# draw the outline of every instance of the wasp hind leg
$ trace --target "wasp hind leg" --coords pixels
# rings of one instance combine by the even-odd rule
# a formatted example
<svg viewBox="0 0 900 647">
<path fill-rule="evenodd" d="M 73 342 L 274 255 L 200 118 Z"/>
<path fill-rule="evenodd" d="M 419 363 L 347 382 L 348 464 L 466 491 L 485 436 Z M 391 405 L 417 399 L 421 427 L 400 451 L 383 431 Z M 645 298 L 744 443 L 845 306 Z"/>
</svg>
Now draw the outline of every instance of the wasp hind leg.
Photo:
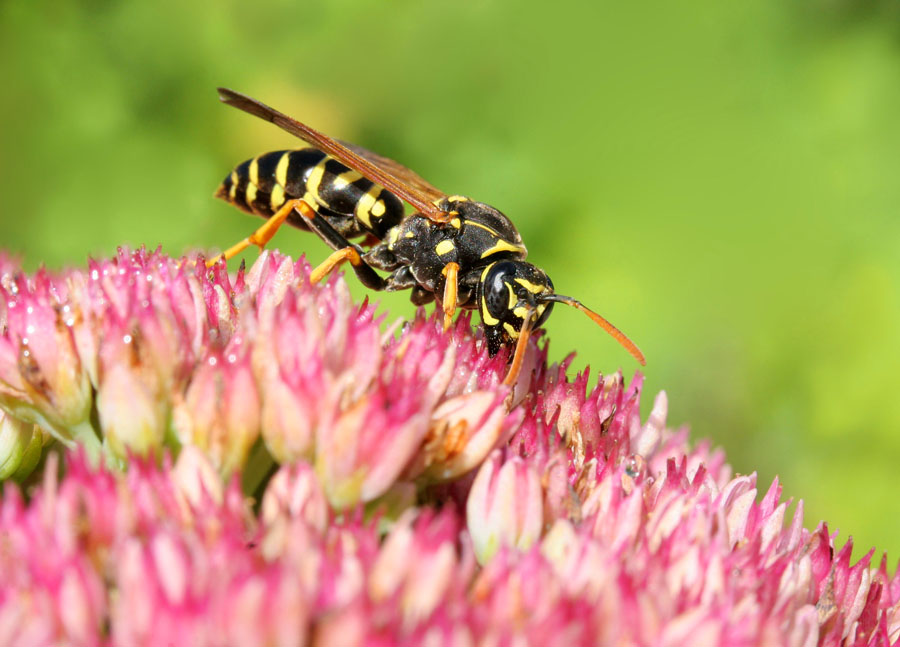
<svg viewBox="0 0 900 647">
<path fill-rule="evenodd" d="M 286 219 L 296 210 L 302 214 L 304 209 L 314 211 L 303 199 L 292 199 L 282 205 L 274 215 L 269 218 L 249 236 L 229 248 L 213 259 L 207 262 L 207 267 L 213 267 L 220 259 L 229 260 L 251 245 L 256 245 L 261 249 L 269 242 Z"/>
<path fill-rule="evenodd" d="M 358 246 L 351 243 L 341 234 L 324 218 L 304 202 L 297 209 L 310 228 L 314 232 L 335 251 L 324 261 L 313 270 L 310 276 L 311 283 L 318 283 L 332 271 L 344 262 L 349 261 L 355 274 L 365 287 L 378 291 L 386 290 L 387 284 L 386 280 L 376 272 L 363 258 L 364 251 Z"/>
<path fill-rule="evenodd" d="M 362 260 L 360 252 L 352 244 L 335 251 L 312 271 L 310 275 L 310 282 L 314 284 L 319 282 L 344 262 L 349 261 L 358 278 L 367 288 L 379 291 L 384 290 L 387 282 Z"/>
</svg>

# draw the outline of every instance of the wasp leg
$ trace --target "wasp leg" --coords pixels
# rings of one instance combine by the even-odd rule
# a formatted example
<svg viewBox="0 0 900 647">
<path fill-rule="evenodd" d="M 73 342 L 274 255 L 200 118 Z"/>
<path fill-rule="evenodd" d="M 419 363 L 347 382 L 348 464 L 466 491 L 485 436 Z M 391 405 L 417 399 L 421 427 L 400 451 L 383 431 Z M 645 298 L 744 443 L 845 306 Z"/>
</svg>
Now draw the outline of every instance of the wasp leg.
<svg viewBox="0 0 900 647">
<path fill-rule="evenodd" d="M 531 324 L 529 319 L 526 319 L 519 333 L 513 357 L 507 373 L 502 384 L 510 386 L 516 383 L 518 379 L 523 365 L 524 357 L 531 331 Z"/>
<path fill-rule="evenodd" d="M 355 274 L 364 286 L 380 292 L 386 288 L 387 282 L 369 265 L 362 258 L 364 252 L 360 247 L 349 242 L 345 237 L 335 230 L 327 220 L 317 213 L 306 203 L 301 201 L 297 209 L 311 229 L 335 251 L 329 257 L 313 270 L 310 279 L 313 284 L 320 281 L 337 266 L 346 261 L 350 262 Z"/>
<path fill-rule="evenodd" d="M 409 266 L 402 266 L 391 273 L 387 278 L 385 290 L 389 292 L 398 291 L 413 288 L 419 286 Z M 371 264 L 368 257 L 364 257 L 364 261 Z"/>
<path fill-rule="evenodd" d="M 455 313 L 457 306 L 459 265 L 455 262 L 450 262 L 442 269 L 442 274 L 446 277 L 442 302 L 442 306 L 444 313 L 444 331 L 448 330 L 452 323 L 452 318 Z"/>
<path fill-rule="evenodd" d="M 358 251 L 352 245 L 335 251 L 312 271 L 310 275 L 310 282 L 314 284 L 319 282 L 338 266 L 344 262 L 349 261 L 357 273 L 364 268 L 372 269 L 365 266 Z M 372 289 L 379 290 L 383 288 L 376 285 L 372 285 L 361 277 L 361 279 L 366 286 Z M 375 275 L 379 280 L 383 281 L 380 276 Z"/>
<path fill-rule="evenodd" d="M 392 272 L 400 268 L 404 265 L 388 247 L 386 243 L 382 242 L 373 246 L 365 253 L 365 262 L 376 269 Z"/>
<path fill-rule="evenodd" d="M 272 217 L 268 219 L 251 235 L 227 249 L 218 257 L 207 262 L 207 268 L 215 265 L 220 259 L 229 260 L 251 245 L 255 245 L 262 249 L 271 239 L 279 228 L 295 209 L 302 213 L 302 206 L 312 211 L 311 207 L 301 199 L 293 199 L 285 203 Z"/>
<path fill-rule="evenodd" d="M 410 301 L 417 306 L 422 306 L 431 303 L 434 299 L 434 293 L 429 291 L 420 285 L 416 285 L 412 289 L 410 296 Z"/>
</svg>

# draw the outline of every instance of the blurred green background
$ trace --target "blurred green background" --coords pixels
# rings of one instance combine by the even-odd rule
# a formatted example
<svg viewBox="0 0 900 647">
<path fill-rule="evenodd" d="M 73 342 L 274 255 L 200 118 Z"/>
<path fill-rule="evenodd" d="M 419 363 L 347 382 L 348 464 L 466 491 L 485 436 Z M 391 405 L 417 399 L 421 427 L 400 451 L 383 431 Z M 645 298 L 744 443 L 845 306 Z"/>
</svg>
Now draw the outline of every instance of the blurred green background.
<svg viewBox="0 0 900 647">
<path fill-rule="evenodd" d="M 900 448 L 900 34 L 896 3 L 850 1 L 666 2 L 356 1 L 246 3 L 222 0 L 136 2 L 8 0 L 0 4 L 0 245 L 23 256 L 27 266 L 83 264 L 88 254 L 108 255 L 120 244 L 160 246 L 175 255 L 190 247 L 226 247 L 259 224 L 211 195 L 236 162 L 295 142 L 273 127 L 217 103 L 214 87 L 222 84 L 244 91 L 333 134 L 401 160 L 450 193 L 464 193 L 498 206 L 517 222 L 534 262 L 548 270 L 560 292 L 576 296 L 617 324 L 641 346 L 648 358 L 645 411 L 660 388 L 669 392 L 671 422 L 690 424 L 694 438 L 710 437 L 724 448 L 737 472 L 759 471 L 763 489 L 779 474 L 787 496 L 806 500 L 808 527 L 823 519 L 857 541 L 857 555 L 873 545 L 900 557 L 900 504 L 893 488 Z M 576 311 L 558 307 L 548 326 L 554 358 L 578 348 L 575 367 L 632 373 L 637 365 L 616 343 Z M 326 249 L 310 234 L 279 233 L 276 246 L 320 260 Z M 408 316 L 413 310 L 403 295 L 385 300 L 392 313 Z"/>
</svg>

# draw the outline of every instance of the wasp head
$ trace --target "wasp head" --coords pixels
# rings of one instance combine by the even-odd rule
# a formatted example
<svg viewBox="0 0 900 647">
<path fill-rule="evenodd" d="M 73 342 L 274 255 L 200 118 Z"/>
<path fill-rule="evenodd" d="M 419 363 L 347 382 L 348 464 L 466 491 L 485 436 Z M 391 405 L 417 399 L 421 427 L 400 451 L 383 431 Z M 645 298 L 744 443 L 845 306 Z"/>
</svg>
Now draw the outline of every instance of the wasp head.
<svg viewBox="0 0 900 647">
<path fill-rule="evenodd" d="M 478 307 L 483 322 L 490 355 L 495 355 L 501 347 L 515 344 L 526 322 L 531 330 L 542 325 L 549 315 L 553 304 L 545 298 L 553 293 L 553 284 L 545 272 L 531 264 L 523 261 L 508 260 L 493 263 L 484 269 L 478 287 Z"/>
<path fill-rule="evenodd" d="M 516 260 L 505 260 L 492 263 L 485 268 L 481 275 L 477 290 L 478 306 L 484 327 L 490 356 L 494 355 L 504 346 L 524 346 L 530 332 L 542 326 L 551 312 L 554 303 L 559 302 L 580 310 L 609 333 L 641 363 L 645 364 L 644 356 L 633 342 L 605 319 L 573 298 L 555 293 L 552 282 L 544 271 L 527 262 Z M 517 348 L 517 356 L 521 349 Z"/>
</svg>

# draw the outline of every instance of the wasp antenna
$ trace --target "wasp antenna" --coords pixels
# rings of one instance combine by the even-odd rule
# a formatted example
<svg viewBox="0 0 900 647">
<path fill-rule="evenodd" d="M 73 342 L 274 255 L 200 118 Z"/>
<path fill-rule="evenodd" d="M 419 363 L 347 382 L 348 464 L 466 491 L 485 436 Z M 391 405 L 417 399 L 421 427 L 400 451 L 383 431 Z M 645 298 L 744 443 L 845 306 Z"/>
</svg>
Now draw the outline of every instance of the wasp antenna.
<svg viewBox="0 0 900 647">
<path fill-rule="evenodd" d="M 504 379 L 503 384 L 509 386 L 513 385 L 517 380 L 521 371 L 528 340 L 529 340 L 531 331 L 532 311 L 530 311 L 525 318 L 521 331 L 520 330 L 512 362 Z"/>
<path fill-rule="evenodd" d="M 541 301 L 550 301 L 562 303 L 573 307 L 583 312 L 596 323 L 609 333 L 615 339 L 642 365 L 646 365 L 646 361 L 644 356 L 640 349 L 623 333 L 606 319 L 588 308 L 574 298 L 556 294 L 546 294 L 537 298 Z"/>
</svg>

